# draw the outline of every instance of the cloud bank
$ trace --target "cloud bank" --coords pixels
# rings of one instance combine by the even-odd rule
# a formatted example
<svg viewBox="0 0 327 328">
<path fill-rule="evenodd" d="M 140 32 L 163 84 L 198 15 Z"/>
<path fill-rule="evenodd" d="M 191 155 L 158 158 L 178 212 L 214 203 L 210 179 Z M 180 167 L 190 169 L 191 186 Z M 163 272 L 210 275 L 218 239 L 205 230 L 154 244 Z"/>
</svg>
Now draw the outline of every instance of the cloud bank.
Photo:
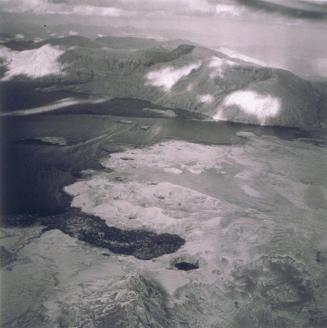
<svg viewBox="0 0 327 328">
<path fill-rule="evenodd" d="M 50 14 L 89 16 L 121 17 L 128 16 L 153 15 L 157 14 L 168 15 L 203 16 L 237 16 L 250 15 L 254 13 L 273 12 L 278 12 L 283 15 L 307 18 L 327 18 L 327 0 L 177 0 L 88 0 L 0 0 L 0 11 L 4 12 L 19 13 Z"/>
<path fill-rule="evenodd" d="M 200 67 L 201 63 L 194 63 L 179 68 L 175 68 L 171 66 L 165 67 L 158 70 L 153 71 L 149 72 L 146 76 L 146 85 L 151 85 L 157 87 L 162 88 L 166 91 L 170 91 L 175 84 L 182 78 L 187 76 L 195 69 Z"/>
<path fill-rule="evenodd" d="M 283 15 L 287 16 L 304 18 L 319 19 L 327 18 L 327 0 L 238 0 L 239 3 L 246 5 L 253 8 L 262 10 L 270 12 L 277 12 Z"/>
</svg>

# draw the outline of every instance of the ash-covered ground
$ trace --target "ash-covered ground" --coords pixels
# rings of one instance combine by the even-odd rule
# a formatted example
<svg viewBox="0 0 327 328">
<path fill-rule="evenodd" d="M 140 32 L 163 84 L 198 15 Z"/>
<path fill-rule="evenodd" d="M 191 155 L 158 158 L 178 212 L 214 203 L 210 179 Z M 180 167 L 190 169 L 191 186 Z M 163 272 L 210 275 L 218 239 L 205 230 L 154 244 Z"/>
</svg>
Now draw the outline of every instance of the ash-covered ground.
<svg viewBox="0 0 327 328">
<path fill-rule="evenodd" d="M 327 256 L 326 221 L 327 205 L 326 138 L 323 131 L 307 133 L 292 129 L 275 129 L 172 117 L 168 118 L 116 117 L 96 115 L 72 115 L 51 114 L 1 118 L 6 127 L 5 199 L 6 205 L 1 229 L 2 285 L 2 327 L 233 327 L 325 327 L 327 323 Z"/>
</svg>

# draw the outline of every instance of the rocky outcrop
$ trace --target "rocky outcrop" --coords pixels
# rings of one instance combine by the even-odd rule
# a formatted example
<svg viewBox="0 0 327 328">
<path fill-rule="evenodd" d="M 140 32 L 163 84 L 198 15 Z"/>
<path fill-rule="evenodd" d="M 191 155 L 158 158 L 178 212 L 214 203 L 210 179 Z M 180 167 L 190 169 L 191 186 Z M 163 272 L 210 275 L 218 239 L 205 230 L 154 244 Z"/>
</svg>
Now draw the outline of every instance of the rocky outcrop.
<svg viewBox="0 0 327 328">
<path fill-rule="evenodd" d="M 46 230 L 57 229 L 70 236 L 86 242 L 91 245 L 107 248 L 114 253 L 134 256 L 139 259 L 148 260 L 166 254 L 173 253 L 182 246 L 186 241 L 177 235 L 165 233 L 159 234 L 150 231 L 134 230 L 125 231 L 114 227 L 109 227 L 104 220 L 94 216 L 81 213 L 77 210 L 72 210 L 65 214 L 54 217 L 44 217 L 40 221 L 47 226 Z"/>
<path fill-rule="evenodd" d="M 131 274 L 124 279 L 107 290 L 97 295 L 92 295 L 89 299 L 89 310 L 84 312 L 80 311 L 79 316 L 73 316 L 74 311 L 67 311 L 67 316 L 66 320 L 77 327 L 81 327 L 81 321 L 87 320 L 87 313 L 96 328 L 115 327 L 115 328 L 134 327 L 140 327 L 167 328 L 172 327 L 171 309 L 169 309 L 168 304 L 169 297 L 166 292 L 158 282 L 151 278 L 141 274 Z M 87 306 L 85 301 L 83 305 Z"/>
</svg>

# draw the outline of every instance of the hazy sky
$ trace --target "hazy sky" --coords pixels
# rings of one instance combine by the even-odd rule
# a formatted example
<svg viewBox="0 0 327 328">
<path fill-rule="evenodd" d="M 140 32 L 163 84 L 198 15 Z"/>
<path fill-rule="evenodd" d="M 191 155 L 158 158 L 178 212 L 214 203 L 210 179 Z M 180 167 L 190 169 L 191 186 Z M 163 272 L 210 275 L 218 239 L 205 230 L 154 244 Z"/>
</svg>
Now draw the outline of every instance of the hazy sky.
<svg viewBox="0 0 327 328">
<path fill-rule="evenodd" d="M 220 21 L 243 22 L 262 22 L 267 25 L 307 26 L 323 28 L 327 28 L 327 0 L 0 0 L 0 13 L 3 19 L 1 31 L 6 31 L 6 22 L 10 25 L 16 22 L 30 21 L 36 23 L 48 22 L 48 25 L 74 23 L 85 25 L 96 25 L 105 27 L 109 25 L 122 26 L 139 29 L 146 29 L 150 35 L 152 30 L 164 30 L 173 33 L 177 30 L 189 31 L 193 29 L 200 29 L 205 34 L 210 29 L 221 26 Z"/>
<path fill-rule="evenodd" d="M 30 38 L 34 36 L 44 37 L 61 34 L 73 34 L 77 33 L 94 36 L 98 34 L 127 35 L 134 35 L 159 38 L 172 39 L 182 38 L 214 48 L 221 46 L 228 47 L 265 61 L 270 65 L 286 68 L 305 75 L 327 74 L 327 0 L 0 0 L 0 33 L 9 32 Z"/>
<path fill-rule="evenodd" d="M 207 16 L 247 16 L 259 11 L 274 11 L 286 15 L 311 18 L 324 18 L 327 13 L 327 1 L 323 0 L 0 0 L 1 10 L 9 12 L 43 14 L 81 15 L 115 17 L 132 16 L 157 15 L 162 14 L 166 15 Z"/>
</svg>

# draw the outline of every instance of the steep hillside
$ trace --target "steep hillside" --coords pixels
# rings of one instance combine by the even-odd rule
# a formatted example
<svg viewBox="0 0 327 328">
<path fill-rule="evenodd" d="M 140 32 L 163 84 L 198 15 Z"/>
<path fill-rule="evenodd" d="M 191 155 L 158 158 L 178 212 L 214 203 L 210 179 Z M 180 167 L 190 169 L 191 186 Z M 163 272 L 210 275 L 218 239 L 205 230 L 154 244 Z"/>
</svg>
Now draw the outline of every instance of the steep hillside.
<svg viewBox="0 0 327 328">
<path fill-rule="evenodd" d="M 208 115 L 217 120 L 225 120 L 250 124 L 287 126 L 296 127 L 316 127 L 321 124 L 318 113 L 324 113 L 326 105 L 324 100 L 325 88 L 302 79 L 284 70 L 269 68 L 245 61 L 245 57 L 234 55 L 230 57 L 225 53 L 196 46 L 171 42 L 161 42 L 151 39 L 142 39 L 127 37 L 103 37 L 92 40 L 77 35 L 63 38 L 31 43 L 24 41 L 4 44 L 1 48 L 3 80 L 36 81 L 42 89 L 43 84 L 51 85 L 51 90 L 87 94 L 93 97 L 130 97 L 146 100 L 162 106 L 197 111 Z"/>
</svg>

